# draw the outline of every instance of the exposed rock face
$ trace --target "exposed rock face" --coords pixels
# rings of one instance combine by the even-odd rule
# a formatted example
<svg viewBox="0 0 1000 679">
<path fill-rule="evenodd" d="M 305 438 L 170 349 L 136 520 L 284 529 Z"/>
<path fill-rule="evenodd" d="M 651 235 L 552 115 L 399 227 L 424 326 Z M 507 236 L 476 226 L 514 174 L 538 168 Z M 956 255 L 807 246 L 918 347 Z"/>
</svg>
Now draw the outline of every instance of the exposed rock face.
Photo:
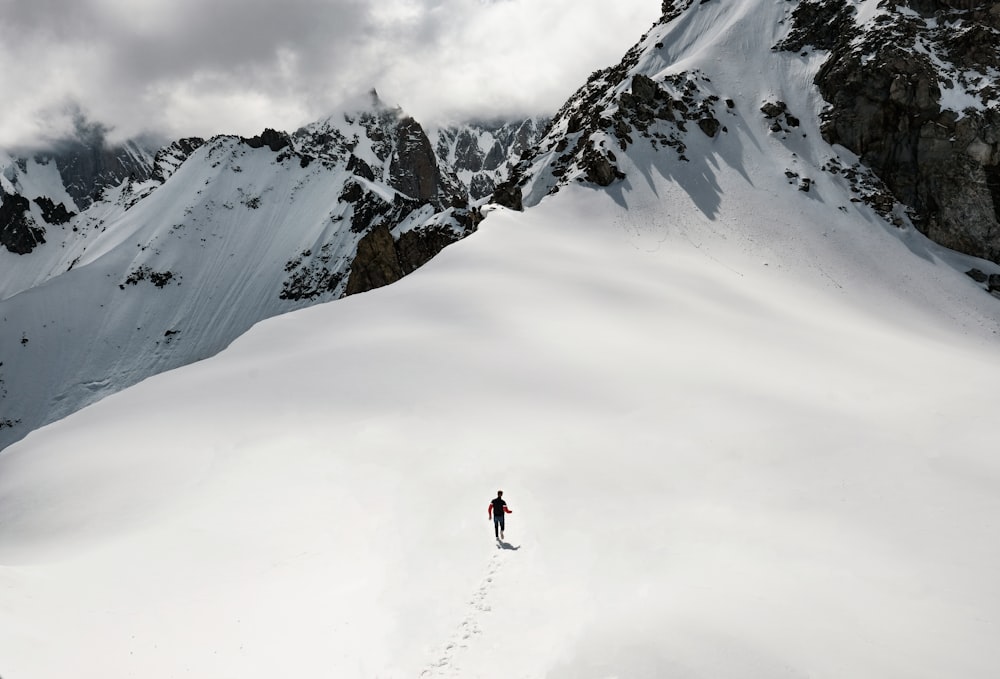
<svg viewBox="0 0 1000 679">
<path fill-rule="evenodd" d="M 823 137 L 830 143 L 841 144 L 858 154 L 863 162 L 875 170 L 899 201 L 910 207 L 913 223 L 934 241 L 964 253 L 1000 262 L 1000 111 L 996 79 L 987 75 L 1000 64 L 1000 2 L 980 0 L 909 0 L 906 4 L 920 16 L 886 5 L 871 24 L 863 28 L 855 25 L 852 7 L 842 0 L 800 3 L 793 15 L 795 26 L 789 39 L 777 47 L 798 50 L 809 44 L 832 50 L 815 81 L 831 106 L 824 113 Z M 963 111 L 947 108 L 961 100 Z"/>
<path fill-rule="evenodd" d="M 435 150 L 439 163 L 451 167 L 460 181 L 465 185 L 472 200 L 479 201 L 493 193 L 497 185 L 506 179 L 511 168 L 518 158 L 536 142 L 549 122 L 547 118 L 530 118 L 511 122 L 474 122 L 438 130 Z"/>
<path fill-rule="evenodd" d="M 616 151 L 624 151 L 642 139 L 654 149 L 672 149 L 680 161 L 686 161 L 688 123 L 694 123 L 706 136 L 713 137 L 728 131 L 719 121 L 722 115 L 720 97 L 711 93 L 708 78 L 696 71 L 663 75 L 654 80 L 646 74 L 633 72 L 646 45 L 641 42 L 629 51 L 618 65 L 593 73 L 586 84 L 577 91 L 553 118 L 544 135 L 519 161 L 506 181 L 497 186 L 490 201 L 514 209 L 530 206 L 572 181 L 608 186 L 626 177 L 618 165 Z M 665 21 L 681 12 L 690 2 L 664 3 Z"/>
<path fill-rule="evenodd" d="M 30 213 L 30 203 L 28 199 L 18 194 L 3 194 L 0 206 L 0 243 L 11 252 L 22 255 L 30 253 L 38 244 L 44 243 L 44 229 L 37 226 Z"/>
<path fill-rule="evenodd" d="M 463 233 L 472 233 L 481 219 L 481 215 L 476 211 L 469 214 L 468 220 L 460 231 L 444 226 L 432 226 L 406 231 L 394 240 L 388 228 L 379 226 L 371 230 L 358 244 L 357 253 L 353 261 L 344 296 L 364 292 L 393 283 L 424 265 L 447 246 L 459 240 Z"/>
<path fill-rule="evenodd" d="M 41 161 L 54 161 L 59 170 L 66 190 L 78 207 L 83 210 L 99 197 L 104 189 L 117 186 L 127 179 L 140 182 L 150 178 L 153 170 L 152 152 L 139 146 L 136 142 L 128 142 L 120 146 L 105 146 L 102 139 L 88 143 L 76 141 L 60 143 L 56 150 L 43 152 L 35 156 Z"/>
<path fill-rule="evenodd" d="M 359 239 L 356 247 L 345 253 L 341 237 L 302 252 L 285 266 L 289 275 L 280 295 L 283 300 L 315 299 L 325 296 L 355 294 L 396 281 L 433 257 L 440 249 L 474 231 L 479 220 L 478 211 L 470 207 L 467 191 L 447 163 L 436 158 L 433 145 L 421 125 L 400 110 L 384 106 L 373 91 L 371 109 L 337 119 L 333 118 L 297 131 L 292 138 L 292 148 L 282 152 L 316 160 L 328 168 L 342 167 L 355 176 L 346 181 L 331 214 Z M 391 192 L 371 190 L 369 183 L 382 183 Z M 363 135 L 368 143 L 359 143 Z"/>
<path fill-rule="evenodd" d="M 403 275 L 411 273 L 428 262 L 437 254 L 447 246 L 458 240 L 455 232 L 447 228 L 435 227 L 405 231 L 395 243 L 396 253 Z M 470 233 L 479 221 L 477 217 L 472 224 L 466 225 Z"/>
<path fill-rule="evenodd" d="M 42 218 L 47 224 L 58 225 L 68 223 L 76 213 L 68 210 L 63 203 L 55 204 L 52 200 L 45 196 L 39 196 L 32 201 L 38 205 L 42 212 Z"/>
<path fill-rule="evenodd" d="M 523 195 L 521 187 L 515 181 L 509 181 L 497 187 L 491 197 L 491 202 L 517 211 L 523 211 Z"/>
<path fill-rule="evenodd" d="M 206 142 L 203 138 L 191 137 L 175 141 L 161 148 L 155 155 L 150 178 L 162 184 L 186 159 Z"/>
<path fill-rule="evenodd" d="M 245 138 L 243 142 L 252 148 L 262 148 L 266 145 L 272 152 L 277 152 L 291 145 L 291 139 L 287 133 L 277 131 L 271 128 L 266 128 L 261 135 L 250 138 Z"/>
<path fill-rule="evenodd" d="M 393 156 L 390 168 L 390 182 L 393 187 L 420 202 L 428 202 L 437 201 L 438 206 L 452 204 L 456 201 L 461 205 L 462 197 L 460 193 L 445 185 L 440 174 L 432 146 L 422 127 L 411 117 L 407 116 L 400 119 L 397 125 L 396 152 Z"/>
<path fill-rule="evenodd" d="M 348 281 L 345 295 L 351 295 L 387 285 L 402 278 L 403 272 L 398 259 L 394 241 L 387 227 L 381 226 L 372 230 L 358 242 L 357 251 Z"/>
</svg>

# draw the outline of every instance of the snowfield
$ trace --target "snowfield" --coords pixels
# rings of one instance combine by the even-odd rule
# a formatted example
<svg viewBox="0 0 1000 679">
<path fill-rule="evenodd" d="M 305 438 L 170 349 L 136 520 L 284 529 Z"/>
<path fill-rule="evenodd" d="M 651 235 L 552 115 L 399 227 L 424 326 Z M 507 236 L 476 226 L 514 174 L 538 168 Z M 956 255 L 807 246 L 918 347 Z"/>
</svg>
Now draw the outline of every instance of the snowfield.
<svg viewBox="0 0 1000 679">
<path fill-rule="evenodd" d="M 661 679 L 996 679 L 1000 665 L 1000 476 L 994 395 L 1000 380 L 1000 303 L 962 272 L 998 267 L 937 248 L 909 226 L 893 227 L 853 198 L 844 178 L 818 170 L 835 152 L 821 142 L 814 115 L 821 105 L 810 79 L 818 57 L 770 54 L 789 2 L 701 3 L 648 39 L 677 47 L 668 57 L 709 76 L 720 97 L 739 95 L 725 133 L 711 138 L 691 126 L 684 162 L 639 140 L 617 158 L 626 179 L 601 190 L 572 184 L 522 214 L 495 207 L 476 232 L 393 286 L 262 321 L 215 357 L 156 376 L 32 433 L 0 454 L 0 673 L 5 679 L 342 677 L 346 678 Z M 803 121 L 793 136 L 771 132 L 758 107 L 779 98 Z M 505 544 L 495 543 L 486 507 L 500 488 L 510 507 Z M 673 68 L 649 50 L 638 66 L 655 75 Z M 784 174 L 788 168 L 813 181 L 807 193 Z"/>
<path fill-rule="evenodd" d="M 871 223 L 866 242 L 886 271 L 937 272 L 942 280 L 900 292 L 867 269 L 839 279 L 795 270 L 776 243 L 764 258 L 733 243 L 739 220 L 636 221 L 654 202 L 623 208 L 605 193 L 572 188 L 524 214 L 495 211 L 476 233 L 397 285 L 263 322 L 217 357 L 158 376 L 30 435 L 0 456 L 0 656 L 9 677 L 586 677 L 993 677 L 1000 662 L 995 640 L 1000 629 L 1000 476 L 991 393 L 999 378 L 996 299 L 972 294 L 946 318 L 941 301 L 973 285 L 949 267 L 916 258 L 893 236 Z M 499 487 L 511 505 L 505 549 L 495 545 L 485 509 Z"/>
</svg>

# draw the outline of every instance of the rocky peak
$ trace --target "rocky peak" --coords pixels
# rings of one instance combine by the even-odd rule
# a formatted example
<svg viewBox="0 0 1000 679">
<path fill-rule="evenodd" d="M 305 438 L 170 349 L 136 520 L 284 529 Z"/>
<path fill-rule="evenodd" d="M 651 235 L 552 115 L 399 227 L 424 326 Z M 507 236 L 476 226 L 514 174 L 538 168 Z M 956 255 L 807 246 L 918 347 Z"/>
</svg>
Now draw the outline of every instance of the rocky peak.
<svg viewBox="0 0 1000 679">
<path fill-rule="evenodd" d="M 528 118 L 509 121 L 481 122 L 476 121 L 450 126 L 437 130 L 435 148 L 439 164 L 451 167 L 461 182 L 466 186 L 472 200 L 480 200 L 492 194 L 497 185 L 505 180 L 511 168 L 525 151 L 537 141 L 549 121 L 545 118 Z"/>
<path fill-rule="evenodd" d="M 682 162 L 688 162 L 686 138 L 691 131 L 710 137 L 729 132 L 720 122 L 720 97 L 713 93 L 709 79 L 697 71 L 658 75 L 655 79 L 642 72 L 639 66 L 642 55 L 662 49 L 662 43 L 654 43 L 647 34 L 616 66 L 594 72 L 583 86 L 572 95 L 551 121 L 544 136 L 524 153 L 507 180 L 498 186 L 491 201 L 515 209 L 533 205 L 573 181 L 607 187 L 625 176 L 618 167 L 617 153 L 624 152 L 641 138 L 653 148 L 674 154 Z M 663 23 L 667 23 L 690 6 L 690 2 L 665 2 Z"/>
<path fill-rule="evenodd" d="M 80 209 L 85 209 L 98 197 L 103 189 L 117 186 L 127 179 L 141 182 L 149 178 L 153 170 L 153 152 L 137 142 L 130 141 L 118 146 L 108 146 L 104 144 L 90 144 L 78 141 L 59 143 L 55 149 L 35 154 L 36 159 L 43 162 L 54 162 L 62 178 L 65 189 Z"/>
<path fill-rule="evenodd" d="M 464 193 L 454 178 L 445 176 L 440 170 L 430 140 L 421 125 L 411 117 L 406 116 L 399 119 L 394 130 L 395 146 L 390 165 L 390 184 L 397 190 L 422 203 L 432 203 L 441 208 L 452 206 L 456 207 L 467 203 Z"/>
<path fill-rule="evenodd" d="M 266 146 L 273 152 L 277 152 L 287 147 L 291 146 L 291 138 L 287 133 L 277 131 L 271 128 L 266 128 L 261 135 L 258 135 L 251 138 L 243 138 L 243 142 L 252 148 L 262 148 Z"/>
<path fill-rule="evenodd" d="M 177 168 L 205 143 L 204 139 L 192 137 L 177 140 L 163 147 L 156 153 L 150 178 L 161 184 L 175 172 Z"/>
</svg>

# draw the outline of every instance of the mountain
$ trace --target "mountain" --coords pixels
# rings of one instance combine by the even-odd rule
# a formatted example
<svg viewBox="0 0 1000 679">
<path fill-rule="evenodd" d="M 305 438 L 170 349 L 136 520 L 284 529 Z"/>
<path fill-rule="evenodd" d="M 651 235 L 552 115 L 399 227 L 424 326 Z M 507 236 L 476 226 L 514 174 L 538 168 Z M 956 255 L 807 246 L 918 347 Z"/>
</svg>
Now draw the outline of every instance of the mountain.
<svg viewBox="0 0 1000 679">
<path fill-rule="evenodd" d="M 554 117 L 462 124 L 430 130 L 374 96 L 366 110 L 330 117 L 290 134 L 269 130 L 255 138 L 180 139 L 154 154 L 137 143 L 106 149 L 98 126 L 57 152 L 2 159 L 0 305 L 5 329 L 0 344 L 0 445 L 151 374 L 212 355 L 261 318 L 391 283 L 419 267 L 447 245 L 475 231 L 484 200 L 523 210 L 574 183 L 606 188 L 616 194 L 631 190 L 654 171 L 674 179 L 699 210 L 714 220 L 723 193 L 714 180 L 718 161 L 740 169 L 754 187 L 787 202 L 795 191 L 891 228 L 923 257 L 923 234 L 955 251 L 935 255 L 971 277 L 970 283 L 999 296 L 1000 144 L 996 135 L 995 45 L 996 7 L 990 3 L 915 2 L 891 7 L 864 2 L 807 0 L 768 10 L 754 23 L 715 2 L 664 2 L 662 20 L 617 65 L 597 71 Z M 757 30 L 772 42 L 708 39 L 701 22 L 713 16 L 727 22 L 723 31 Z M 724 67 L 687 66 L 695 44 L 720 52 Z M 745 142 L 770 151 L 748 166 Z M 117 302 L 125 290 L 142 312 Z M 103 351 L 78 337 L 104 337 Z M 253 172 L 244 173 L 243 156 L 252 157 Z"/>
<path fill-rule="evenodd" d="M 155 151 L 140 140 L 129 141 L 117 146 L 108 146 L 103 136 L 91 134 L 81 139 L 75 138 L 59 142 L 47 150 L 18 154 L 0 153 L 0 195 L 3 199 L 0 205 L 0 246 L 16 254 L 27 254 L 45 242 L 47 226 L 62 226 L 101 197 L 103 190 L 116 188 L 124 181 L 146 181 L 152 170 Z"/>
<path fill-rule="evenodd" d="M 517 121 L 474 122 L 440 128 L 430 135 L 437 140 L 434 146 L 438 161 L 454 169 L 458 177 L 469 189 L 470 197 L 474 200 L 481 200 L 490 196 L 498 184 L 506 180 L 510 168 L 538 139 L 549 122 L 547 118 L 535 117 Z"/>
<path fill-rule="evenodd" d="M 792 679 L 806 677 L 994 679 L 998 665 L 1000 498 L 993 392 L 1000 377 L 1000 306 L 964 270 L 996 264 L 937 245 L 921 232 L 886 184 L 847 149 L 823 139 L 824 97 L 814 82 L 830 52 L 773 49 L 793 36 L 795 1 L 676 3 L 621 64 L 601 72 L 565 106 L 508 186 L 525 211 L 486 204 L 479 229 L 394 285 L 264 320 L 213 358 L 158 375 L 39 430 L 0 454 L 0 658 L 11 677 L 463 677 Z M 236 150 L 242 178 L 277 164 L 277 152 L 228 140 L 220 160 Z M 495 542 L 485 508 L 500 488 L 511 509 L 504 543 Z M 905 10 L 860 0 L 853 5 L 858 23 Z M 183 177 L 189 160 L 144 203 Z M 438 196 L 429 173 L 417 173 L 428 196 Z"/>
<path fill-rule="evenodd" d="M 495 202 L 517 208 L 534 204 L 573 180 L 607 186 L 624 179 L 616 156 L 637 145 L 657 152 L 657 165 L 669 164 L 681 182 L 706 175 L 705 165 L 734 130 L 765 127 L 767 142 L 777 141 L 774 165 L 761 170 L 788 174 L 789 185 L 815 191 L 818 176 L 832 176 L 834 183 L 902 229 L 915 228 L 944 246 L 975 257 L 1000 263 L 1000 98 L 996 82 L 1000 9 L 995 2 L 918 1 L 894 5 L 838 0 L 809 0 L 785 4 L 775 32 L 770 11 L 753 27 L 775 37 L 765 52 L 748 59 L 742 44 L 717 55 L 726 67 L 710 77 L 703 68 L 687 67 L 680 58 L 702 39 L 701 22 L 706 15 L 732 13 L 713 1 L 702 12 L 689 13 L 693 1 L 663 2 L 664 17 L 676 19 L 657 26 L 616 65 L 596 72 L 559 112 L 536 152 L 523 159 L 494 195 Z M 750 22 L 740 19 L 725 30 L 745 30 Z M 761 78 L 765 66 L 782 74 L 777 78 Z M 999 279 L 987 288 L 1000 291 Z"/>
<path fill-rule="evenodd" d="M 0 447 L 43 425 L 153 374 L 213 355 L 259 320 L 308 305 L 364 291 L 393 282 L 425 263 L 445 246 L 474 231 L 481 216 L 452 169 L 438 160 L 422 126 L 402 111 L 385 105 L 373 94 L 369 108 L 329 117 L 290 134 L 269 130 L 251 139 L 224 135 L 207 140 L 182 138 L 147 156 L 126 145 L 124 152 L 142 160 L 142 167 L 115 185 L 107 174 L 95 173 L 97 198 L 84 208 L 72 189 L 76 167 L 49 156 L 9 160 L 4 175 L 3 215 L 6 233 L 18 233 L 26 246 L 0 249 L 4 277 L 0 283 Z"/>
</svg>

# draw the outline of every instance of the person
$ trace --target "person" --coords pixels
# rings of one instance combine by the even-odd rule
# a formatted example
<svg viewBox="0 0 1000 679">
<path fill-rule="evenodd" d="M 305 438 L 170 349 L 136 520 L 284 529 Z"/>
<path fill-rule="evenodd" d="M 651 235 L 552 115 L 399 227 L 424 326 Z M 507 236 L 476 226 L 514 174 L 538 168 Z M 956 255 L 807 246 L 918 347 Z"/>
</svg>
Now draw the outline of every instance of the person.
<svg viewBox="0 0 1000 679">
<path fill-rule="evenodd" d="M 503 491 L 498 489 L 497 497 L 492 500 L 488 507 L 488 516 L 493 520 L 495 532 L 495 536 L 500 540 L 504 540 L 504 528 L 505 526 L 504 515 L 513 512 L 507 506 L 505 500 L 502 499 Z"/>
</svg>

